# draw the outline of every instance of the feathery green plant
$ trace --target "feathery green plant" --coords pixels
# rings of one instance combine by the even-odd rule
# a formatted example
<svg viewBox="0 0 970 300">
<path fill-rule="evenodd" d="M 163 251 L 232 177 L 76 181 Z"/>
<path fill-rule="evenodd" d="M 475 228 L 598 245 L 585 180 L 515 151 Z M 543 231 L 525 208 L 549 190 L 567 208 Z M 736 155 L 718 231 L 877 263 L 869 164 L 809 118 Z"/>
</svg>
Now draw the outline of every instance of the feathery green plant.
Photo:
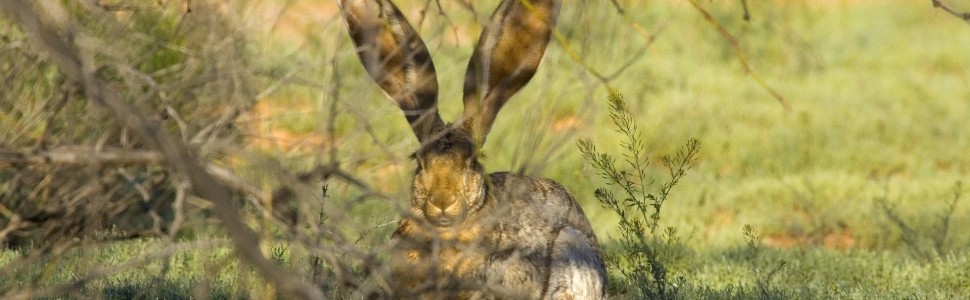
<svg viewBox="0 0 970 300">
<path fill-rule="evenodd" d="M 615 157 L 608 153 L 599 152 L 588 138 L 581 139 L 578 144 L 585 160 L 593 166 L 606 181 L 607 187 L 596 189 L 594 195 L 599 202 L 619 216 L 620 237 L 618 241 L 627 264 L 622 264 L 618 258 L 607 258 L 609 267 L 616 269 L 624 276 L 622 284 L 634 293 L 634 298 L 659 299 L 671 299 L 677 295 L 677 285 L 671 282 L 668 272 L 668 260 L 677 254 L 662 250 L 679 244 L 676 228 L 668 227 L 660 234 L 656 230 L 660 227 L 661 209 L 663 204 L 694 161 L 701 144 L 697 139 L 690 139 L 675 156 L 662 156 L 662 161 L 669 172 L 669 179 L 661 184 L 655 194 L 650 191 L 655 180 L 648 175 L 649 162 L 641 135 L 634 119 L 626 105 L 621 94 L 612 91 L 608 98 L 610 106 L 610 116 L 617 130 L 624 137 L 620 142 L 625 151 L 622 155 L 623 163 L 618 165 Z M 613 189 L 620 189 L 619 194 L 614 194 Z"/>
</svg>

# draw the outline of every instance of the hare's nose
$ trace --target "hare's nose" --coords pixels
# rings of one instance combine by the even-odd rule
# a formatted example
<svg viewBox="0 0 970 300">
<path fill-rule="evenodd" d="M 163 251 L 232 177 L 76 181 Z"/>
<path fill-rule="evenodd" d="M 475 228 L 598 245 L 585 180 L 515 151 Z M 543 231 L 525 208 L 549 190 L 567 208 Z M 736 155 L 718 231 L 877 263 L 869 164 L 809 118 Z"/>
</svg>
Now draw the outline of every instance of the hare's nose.
<svg viewBox="0 0 970 300">
<path fill-rule="evenodd" d="M 456 203 L 456 201 L 441 200 L 433 201 L 435 200 L 431 201 L 432 207 L 440 211 L 445 211 Z"/>
</svg>

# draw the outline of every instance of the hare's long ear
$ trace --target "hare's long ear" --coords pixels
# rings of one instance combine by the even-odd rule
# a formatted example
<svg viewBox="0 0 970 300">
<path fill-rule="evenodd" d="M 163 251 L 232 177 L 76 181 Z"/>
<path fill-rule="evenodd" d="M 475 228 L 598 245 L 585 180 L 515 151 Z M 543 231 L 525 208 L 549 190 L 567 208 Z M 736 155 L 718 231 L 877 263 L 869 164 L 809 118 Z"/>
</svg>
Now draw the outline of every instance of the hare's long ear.
<svg viewBox="0 0 970 300">
<path fill-rule="evenodd" d="M 413 28 L 406 20 L 396 6 L 388 0 L 340 0 L 342 14 L 348 25 L 351 37 L 356 47 L 357 54 L 366 70 L 391 99 L 395 101 L 403 112 L 419 140 L 423 142 L 444 125 L 437 110 L 438 84 L 435 71 L 431 57 L 424 43 Z"/>
<path fill-rule="evenodd" d="M 535 73 L 542 59 L 559 11 L 559 0 L 504 0 L 492 15 L 481 36 L 469 63 L 466 73 L 464 88 L 464 128 L 470 132 L 479 148 L 481 148 L 497 114 L 507 100 L 529 82 Z"/>
</svg>

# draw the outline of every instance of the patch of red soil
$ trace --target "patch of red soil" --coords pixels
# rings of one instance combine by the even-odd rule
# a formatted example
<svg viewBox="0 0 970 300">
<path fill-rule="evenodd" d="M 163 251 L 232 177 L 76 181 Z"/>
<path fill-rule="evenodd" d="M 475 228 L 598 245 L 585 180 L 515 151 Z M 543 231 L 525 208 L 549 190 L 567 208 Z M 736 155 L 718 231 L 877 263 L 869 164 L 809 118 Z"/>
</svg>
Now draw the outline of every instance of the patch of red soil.
<svg viewBox="0 0 970 300">
<path fill-rule="evenodd" d="M 561 118 L 555 121 L 552 125 L 552 131 L 557 133 L 560 132 L 574 130 L 582 126 L 583 124 L 581 119 L 571 116 Z"/>
<path fill-rule="evenodd" d="M 819 247 L 832 250 L 847 250 L 855 247 L 857 243 L 856 238 L 851 229 L 845 228 L 829 232 L 821 233 L 798 234 L 794 233 L 778 233 L 766 234 L 762 239 L 762 244 L 771 248 L 783 249 L 800 248 Z"/>
</svg>

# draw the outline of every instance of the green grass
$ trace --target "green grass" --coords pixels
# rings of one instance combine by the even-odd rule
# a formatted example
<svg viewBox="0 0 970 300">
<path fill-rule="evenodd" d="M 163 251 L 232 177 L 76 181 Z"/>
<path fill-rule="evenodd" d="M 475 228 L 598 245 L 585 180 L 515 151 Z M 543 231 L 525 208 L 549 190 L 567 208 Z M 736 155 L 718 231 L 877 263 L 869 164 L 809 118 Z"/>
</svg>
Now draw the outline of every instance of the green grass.
<svg viewBox="0 0 970 300">
<path fill-rule="evenodd" d="M 624 95 L 643 133 L 651 175 L 661 178 L 665 171 L 659 157 L 673 153 L 691 137 L 703 142 L 698 161 L 676 188 L 664 206 L 660 222 L 678 229 L 684 239 L 686 257 L 671 270 L 684 278 L 683 294 L 686 299 L 760 298 L 755 273 L 772 262 L 785 261 L 788 265 L 770 281 L 772 297 L 805 299 L 960 298 L 970 294 L 970 230 L 970 200 L 956 202 L 944 252 L 920 256 L 897 225 L 877 204 L 884 198 L 922 239 L 938 233 L 939 215 L 945 214 L 955 181 L 970 182 L 970 30 L 968 24 L 934 9 L 929 2 L 864 1 L 848 5 L 783 4 L 779 1 L 749 1 L 754 20 L 742 22 L 740 4 L 701 1 L 738 39 L 748 61 L 792 106 L 787 111 L 743 71 L 727 41 L 685 2 L 654 2 L 627 7 L 636 21 L 649 31 L 664 26 L 642 57 L 608 84 Z M 287 85 L 263 100 L 301 108 L 263 121 L 298 134 L 328 135 L 326 124 L 332 102 L 337 101 L 335 137 L 340 165 L 398 202 L 379 200 L 351 201 L 361 192 L 338 181 L 331 182 L 329 206 L 349 212 L 346 229 L 350 236 L 396 216 L 395 206 L 406 205 L 408 182 L 413 164 L 408 158 L 418 145 L 397 108 L 369 80 L 354 55 L 343 25 L 336 19 L 318 20 L 303 41 L 280 40 L 269 33 L 252 42 L 261 49 L 254 63 L 274 75 L 297 69 L 296 78 L 320 85 Z M 554 179 L 568 188 L 581 202 L 606 248 L 615 247 L 617 217 L 597 203 L 592 191 L 603 184 L 577 150 L 576 139 L 585 136 L 605 152 L 620 152 L 607 112 L 607 88 L 589 75 L 560 45 L 554 43 L 534 80 L 505 107 L 485 146 L 485 166 L 490 171 L 511 170 Z M 159 262 L 90 283 L 79 296 L 113 298 L 157 283 L 179 295 L 189 295 L 202 278 L 208 278 L 217 293 L 229 297 L 253 297 L 255 274 L 229 271 L 241 268 L 236 261 L 213 257 L 229 251 L 221 247 L 216 251 L 186 251 L 173 271 L 158 281 Z M 565 4 L 559 28 L 587 65 L 609 75 L 647 44 L 616 14 L 609 1 L 588 1 L 583 9 Z M 478 30 L 469 13 L 445 2 L 453 24 L 432 13 L 422 29 L 440 75 L 442 116 L 450 121 L 461 112 L 461 81 L 474 37 L 454 45 L 452 27 L 473 33 Z M 65 282 L 97 266 L 78 257 L 97 250 L 104 264 L 120 263 L 147 247 L 161 248 L 159 241 L 134 241 L 76 253 L 61 262 L 48 283 Z M 319 152 L 285 152 L 285 166 L 298 170 L 329 159 L 325 144 Z M 761 233 L 764 252 L 756 259 L 746 259 L 743 226 L 747 223 Z M 240 172 L 255 181 L 273 181 L 258 169 L 260 159 L 245 155 Z M 30 283 L 40 269 L 18 275 L 12 286 Z M 574 117 L 579 123 L 574 129 L 555 129 L 556 123 Z M 0 251 L 0 267 L 13 260 L 18 253 Z M 482 18 L 490 13 L 493 1 L 476 6 Z M 424 1 L 397 1 L 406 12 Z M 305 272 L 298 258 L 287 266 L 295 272 Z M 389 236 L 385 230 L 377 232 L 373 244 Z"/>
</svg>

